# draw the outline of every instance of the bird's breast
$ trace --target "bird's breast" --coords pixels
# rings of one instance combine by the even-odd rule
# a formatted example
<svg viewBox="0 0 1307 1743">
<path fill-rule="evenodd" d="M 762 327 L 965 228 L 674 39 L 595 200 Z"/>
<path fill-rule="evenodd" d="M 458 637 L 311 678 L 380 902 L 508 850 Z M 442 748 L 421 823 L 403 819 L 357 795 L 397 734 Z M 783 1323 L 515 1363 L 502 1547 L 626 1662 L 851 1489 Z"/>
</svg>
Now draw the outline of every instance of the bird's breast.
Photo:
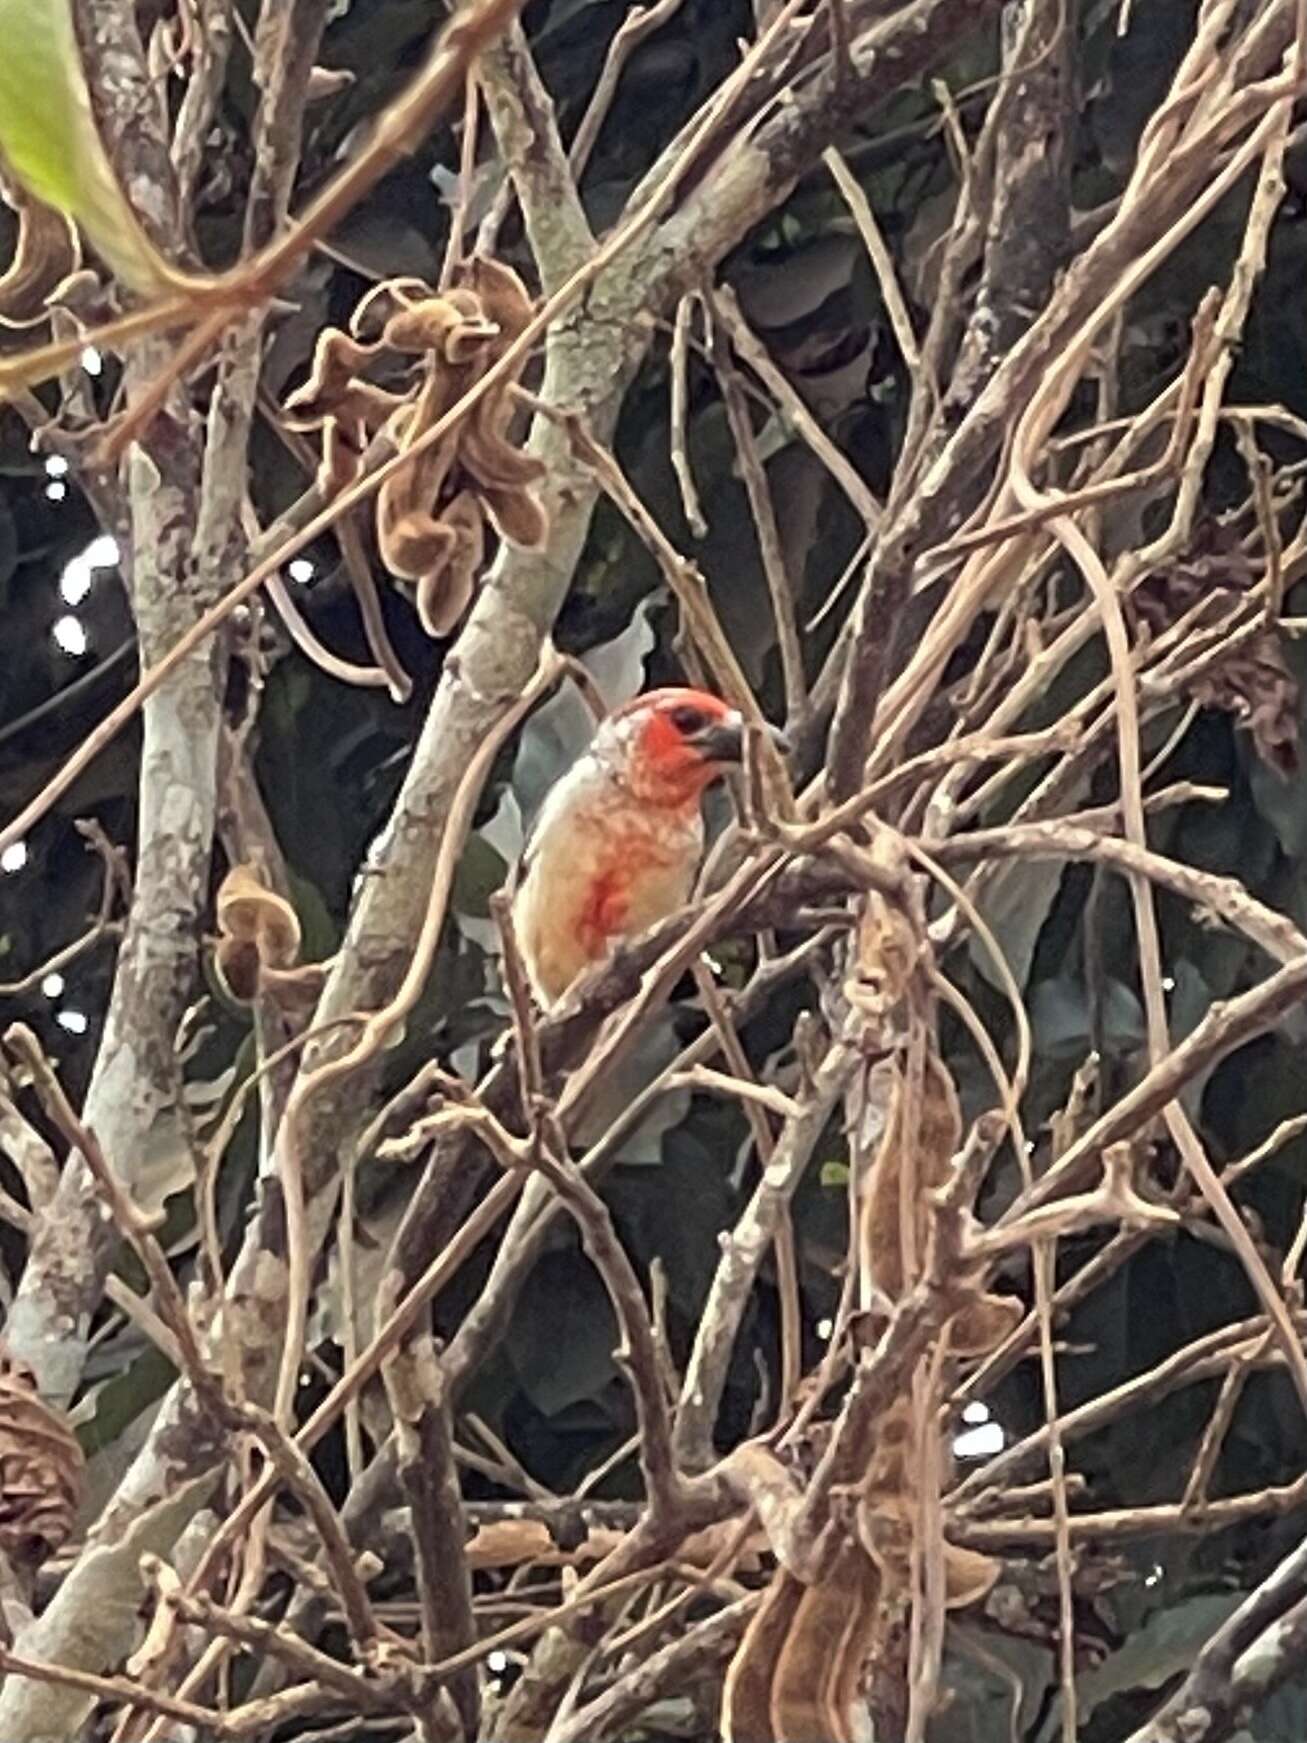
<svg viewBox="0 0 1307 1743">
<path fill-rule="evenodd" d="M 687 900 L 702 851 L 702 827 L 698 814 L 661 814 L 654 809 L 613 802 L 610 793 L 604 803 L 559 807 L 546 822 L 531 846 L 528 870 L 515 907 L 519 934 L 538 989 L 550 1000 L 557 998 L 585 967 L 606 955 L 616 940 L 638 934 L 667 916 Z"/>
<path fill-rule="evenodd" d="M 599 852 L 578 887 L 577 932 L 589 956 L 596 958 L 607 950 L 614 938 L 635 934 L 656 923 L 686 901 L 697 863 L 697 844 L 664 841 L 647 829 L 635 828 L 628 832 L 605 835 Z"/>
</svg>

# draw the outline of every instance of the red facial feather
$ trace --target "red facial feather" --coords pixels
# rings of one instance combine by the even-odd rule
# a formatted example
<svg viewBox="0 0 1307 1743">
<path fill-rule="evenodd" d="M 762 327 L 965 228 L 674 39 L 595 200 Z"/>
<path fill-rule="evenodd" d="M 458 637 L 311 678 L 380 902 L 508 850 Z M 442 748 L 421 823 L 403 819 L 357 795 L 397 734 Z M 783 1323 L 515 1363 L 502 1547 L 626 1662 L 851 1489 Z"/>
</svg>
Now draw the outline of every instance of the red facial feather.
<svg viewBox="0 0 1307 1743">
<path fill-rule="evenodd" d="M 724 720 L 733 712 L 728 704 L 712 694 L 687 687 L 671 687 L 637 696 L 614 713 L 616 717 L 633 714 L 643 717 L 639 735 L 640 791 L 652 802 L 681 808 L 696 802 L 720 771 L 718 765 L 706 759 L 699 747 L 685 737 L 672 718 L 679 708 L 692 707 L 711 719 Z"/>
</svg>

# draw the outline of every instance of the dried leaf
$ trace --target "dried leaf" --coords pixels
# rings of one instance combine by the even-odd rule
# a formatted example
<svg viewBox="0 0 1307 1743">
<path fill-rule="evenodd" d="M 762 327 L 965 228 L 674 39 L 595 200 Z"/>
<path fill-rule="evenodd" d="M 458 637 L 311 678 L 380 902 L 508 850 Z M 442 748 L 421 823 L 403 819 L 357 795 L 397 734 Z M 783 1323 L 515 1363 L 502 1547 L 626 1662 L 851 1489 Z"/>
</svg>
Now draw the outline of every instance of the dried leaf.
<svg viewBox="0 0 1307 1743">
<path fill-rule="evenodd" d="M 499 536 L 521 549 L 538 549 L 544 542 L 548 529 L 547 517 L 540 502 L 527 491 L 485 486 L 482 479 L 483 488 L 478 492 L 486 513 Z"/>
<path fill-rule="evenodd" d="M 1205 706 L 1219 709 L 1232 715 L 1251 734 L 1257 754 L 1267 766 L 1287 781 L 1297 774 L 1300 765 L 1298 746 L 1298 682 L 1286 664 L 1278 635 L 1266 627 L 1251 644 L 1190 686 L 1190 695 Z"/>
<path fill-rule="evenodd" d="M 771 1734 L 787 1743 L 858 1743 L 864 1733 L 856 1711 L 865 1663 L 882 1651 L 895 1620 L 895 1603 L 887 1600 L 879 1570 L 857 1545 L 845 1544 L 828 1580 L 802 1591 L 784 1643 L 775 1663 L 770 1702 Z"/>
<path fill-rule="evenodd" d="M 290 903 L 265 886 L 252 866 L 240 865 L 229 870 L 219 890 L 216 904 L 219 938 L 215 953 L 215 966 L 222 982 L 234 999 L 249 1003 L 261 992 L 273 989 L 268 975 L 293 968 L 302 942 L 299 921 Z"/>
<path fill-rule="evenodd" d="M 370 438 L 383 428 L 400 451 L 414 447 L 504 354 L 530 320 L 532 303 L 518 275 L 500 263 L 474 258 L 459 269 L 458 283 L 438 294 L 416 278 L 395 278 L 371 289 L 352 312 L 348 333 L 332 328 L 320 335 L 309 380 L 284 403 L 288 423 L 323 431 L 319 484 L 331 495 L 358 477 L 360 457 Z M 485 555 L 487 519 L 500 538 L 523 548 L 538 548 L 548 531 L 544 508 L 531 489 L 543 475 L 543 465 L 508 439 L 515 374 L 484 395 L 471 412 L 410 464 L 391 474 L 378 491 L 374 519 L 381 558 L 391 575 L 415 583 L 420 622 L 432 636 L 448 635 L 468 608 Z M 411 358 L 421 358 L 419 380 L 404 395 L 391 392 L 366 376 L 371 369 L 411 370 Z"/>
<path fill-rule="evenodd" d="M 966 1608 L 981 1603 L 993 1588 L 1002 1569 L 1002 1562 L 979 1552 L 951 1544 L 945 1546 L 945 1605 L 949 1610 Z"/>
<path fill-rule="evenodd" d="M 0 1347 L 0 1553 L 33 1568 L 65 1543 L 72 1529 L 82 1485 L 83 1455 L 64 1415 L 40 1400 L 34 1374 Z"/>
<path fill-rule="evenodd" d="M 1195 676 L 1185 693 L 1200 705 L 1233 715 L 1237 723 L 1251 733 L 1257 755 L 1266 766 L 1287 780 L 1299 769 L 1299 685 L 1285 659 L 1279 634 L 1269 625 Z M 1234 532 L 1225 524 L 1209 517 L 1199 523 L 1186 555 L 1143 580 L 1132 596 L 1134 616 L 1157 636 L 1203 601 L 1247 591 L 1256 581 L 1256 571 Z"/>
<path fill-rule="evenodd" d="M 463 493 L 448 506 L 439 525 L 447 540 L 443 571 L 434 569 L 419 579 L 416 599 L 420 619 L 429 636 L 438 637 L 449 634 L 459 622 L 471 599 L 484 558 L 484 535 L 483 522 L 474 500 L 468 493 Z"/>
<path fill-rule="evenodd" d="M 484 314 L 476 297 L 469 292 L 455 289 L 446 296 L 430 297 L 404 306 L 388 320 L 383 330 L 382 343 L 393 350 L 419 355 L 429 352 L 453 368 L 473 364 L 500 329 Z"/>
<path fill-rule="evenodd" d="M 76 230 L 63 215 L 0 179 L 0 196 L 19 217 L 19 232 L 14 256 L 7 271 L 0 278 L 0 326 L 19 329 L 39 324 L 47 317 L 49 304 L 61 286 L 80 266 L 81 256 Z"/>
<path fill-rule="evenodd" d="M 380 346 L 363 344 L 338 329 L 327 327 L 319 335 L 308 380 L 287 398 L 283 408 L 289 427 L 300 430 L 320 429 L 330 417 L 353 431 L 375 433 L 404 403 L 403 397 L 380 388 L 362 378 L 362 371 L 380 355 Z"/>
<path fill-rule="evenodd" d="M 773 1675 L 803 1595 L 804 1587 L 791 1576 L 782 1572 L 771 1584 L 759 1608 L 751 1620 L 728 1667 L 723 1688 L 721 1722 L 723 1743 L 763 1743 L 773 1735 L 771 1720 L 771 1691 Z"/>
</svg>

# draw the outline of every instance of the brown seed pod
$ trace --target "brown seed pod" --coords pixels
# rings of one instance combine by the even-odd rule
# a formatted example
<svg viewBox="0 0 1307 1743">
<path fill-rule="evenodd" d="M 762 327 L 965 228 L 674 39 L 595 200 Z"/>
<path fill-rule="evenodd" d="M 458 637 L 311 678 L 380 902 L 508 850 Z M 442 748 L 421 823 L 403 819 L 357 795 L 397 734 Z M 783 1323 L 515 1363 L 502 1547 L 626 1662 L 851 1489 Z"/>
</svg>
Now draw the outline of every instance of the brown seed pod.
<svg viewBox="0 0 1307 1743">
<path fill-rule="evenodd" d="M 319 486 L 330 497 L 358 479 L 366 444 L 382 429 L 401 453 L 416 446 L 506 353 L 531 319 L 532 301 L 518 275 L 500 263 L 476 257 L 461 264 L 450 287 L 438 293 L 413 278 L 398 278 L 375 287 L 356 305 L 347 332 L 329 328 L 319 338 L 309 379 L 284 404 L 292 427 L 323 431 Z M 509 439 L 518 370 L 513 370 L 432 445 L 386 479 L 376 494 L 375 523 L 379 553 L 390 574 L 415 584 L 419 618 L 430 635 L 448 635 L 468 608 L 486 555 L 487 523 L 500 538 L 520 548 L 538 548 L 547 534 L 546 512 L 534 489 L 544 475 L 543 464 Z M 417 383 L 402 395 L 367 378 L 386 368 L 413 376 L 416 358 Z"/>
<path fill-rule="evenodd" d="M 224 879 L 217 896 L 217 917 L 220 937 L 215 952 L 215 968 L 226 990 L 239 1002 L 249 1003 L 257 996 L 266 972 L 290 970 L 296 963 L 302 938 L 298 919 L 289 903 L 263 884 L 252 866 L 233 866 Z"/>
</svg>

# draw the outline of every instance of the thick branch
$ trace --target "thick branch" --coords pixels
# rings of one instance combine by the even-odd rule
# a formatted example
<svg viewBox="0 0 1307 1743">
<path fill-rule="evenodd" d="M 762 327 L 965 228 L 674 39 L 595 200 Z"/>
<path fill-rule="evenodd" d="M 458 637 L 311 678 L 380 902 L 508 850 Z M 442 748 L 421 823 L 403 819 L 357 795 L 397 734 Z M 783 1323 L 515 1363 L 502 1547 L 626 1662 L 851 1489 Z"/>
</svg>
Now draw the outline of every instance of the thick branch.
<svg viewBox="0 0 1307 1743">
<path fill-rule="evenodd" d="M 396 1423 L 400 1482 L 410 1509 L 418 1586 L 422 1611 L 422 1647 L 424 1660 L 431 1664 L 471 1646 L 476 1638 L 470 1575 L 464 1549 L 467 1534 L 453 1448 L 449 1394 L 430 1337 L 421 1335 L 402 1348 L 385 1370 L 386 1388 Z M 449 1687 L 468 1738 L 478 1734 L 479 1694 L 475 1670 L 470 1667 L 451 1678 Z"/>
<path fill-rule="evenodd" d="M 84 1114 L 115 1170 L 130 1186 L 139 1162 L 177 1116 L 176 1031 L 193 991 L 200 910 L 207 897 L 208 862 L 216 808 L 215 766 L 223 651 L 208 649 L 180 667 L 146 705 L 139 782 L 137 860 L 132 904 Z M 28 1260 L 5 1330 L 11 1351 L 34 1370 L 44 1396 L 66 1403 L 77 1386 L 86 1352 L 86 1333 L 118 1241 L 118 1230 L 104 1216 L 94 1180 L 82 1159 L 74 1155 L 64 1169 L 53 1204 L 36 1225 Z M 130 510 L 129 592 L 143 660 L 154 661 L 212 603 L 213 578 L 196 574 L 190 557 L 199 501 L 198 423 L 184 399 L 175 395 L 169 435 L 133 451 L 124 479 Z M 176 253 L 182 232 L 163 119 L 147 74 L 133 6 L 122 0 L 78 7 L 89 79 L 99 101 L 99 120 L 124 182 L 156 239 Z M 156 346 L 144 346 L 127 367 L 128 392 L 150 377 L 160 360 Z M 0 1696 L 0 1729 L 7 1729 L 8 1703 Z"/>
<path fill-rule="evenodd" d="M 546 295 L 556 290 L 594 251 L 593 239 L 557 128 L 553 102 L 544 87 L 520 23 L 514 23 L 497 44 L 482 56 L 478 72 L 502 156 L 520 203 L 533 255 Z"/>
<path fill-rule="evenodd" d="M 818 1140 L 847 1085 L 855 1061 L 846 1044 L 833 1044 L 800 1108 L 784 1123 L 771 1158 L 734 1230 L 722 1236 L 722 1254 L 704 1307 L 685 1376 L 676 1423 L 676 1446 L 679 1457 L 692 1468 L 706 1469 L 713 1457 L 713 1432 L 740 1324 L 761 1265 L 776 1238 L 783 1214 L 799 1185 Z"/>
<path fill-rule="evenodd" d="M 1069 34 L 1066 9 L 1061 0 L 1011 0 L 1003 15 L 1004 77 L 984 132 L 993 135 L 992 197 L 986 226 L 984 260 L 979 287 L 947 395 L 937 437 L 940 447 L 1044 304 L 1070 248 L 1069 157 L 1065 126 L 1071 111 Z"/>
</svg>

